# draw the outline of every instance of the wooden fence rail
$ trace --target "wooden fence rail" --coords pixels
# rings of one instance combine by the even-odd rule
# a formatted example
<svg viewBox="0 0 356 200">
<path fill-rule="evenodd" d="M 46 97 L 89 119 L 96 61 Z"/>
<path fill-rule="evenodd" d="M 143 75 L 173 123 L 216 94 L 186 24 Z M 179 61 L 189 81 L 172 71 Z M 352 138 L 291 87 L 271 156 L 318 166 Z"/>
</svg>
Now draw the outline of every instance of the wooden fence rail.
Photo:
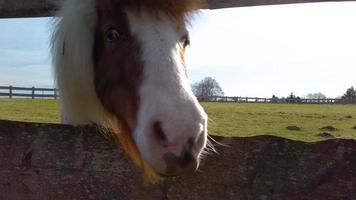
<svg viewBox="0 0 356 200">
<path fill-rule="evenodd" d="M 319 99 L 294 98 L 296 99 L 282 98 L 270 98 L 248 97 L 239 97 L 219 96 L 215 96 L 205 97 L 201 96 L 197 98 L 201 102 L 219 102 L 242 103 L 288 103 L 311 104 L 356 104 L 356 99 L 337 99 L 333 98 Z M 55 99 L 59 99 L 59 93 L 58 89 L 50 88 L 21 87 L 5 86 L 0 86 L 0 97 L 11 98 L 30 98 L 34 99 L 38 98 Z"/>
<path fill-rule="evenodd" d="M 0 0 L 0 18 L 28 17 L 37 17 L 52 16 L 57 8 L 53 2 L 59 2 L 61 1 L 45 0 Z M 354 0 L 207 0 L 206 8 L 210 9 L 214 9 L 234 7 L 256 6 L 265 5 L 292 4 L 297 3 L 304 3 L 327 2 L 333 2 L 356 1 Z"/>
<path fill-rule="evenodd" d="M 58 89 L 48 88 L 44 88 L 26 87 L 22 87 L 4 86 L 0 86 L 0 97 L 17 98 L 30 98 L 34 99 L 37 98 L 41 98 L 58 99 L 59 97 Z"/>
<path fill-rule="evenodd" d="M 194 174 L 168 179 L 159 185 L 148 187 L 143 187 L 142 176 L 137 168 L 129 161 L 120 147 L 103 135 L 98 127 L 74 127 L 65 125 L 43 124 L 36 124 L 4 121 L 0 121 L 0 200 L 23 199 L 27 200 L 36 199 L 76 199 L 80 200 L 101 199 L 140 200 L 218 200 L 222 199 L 227 200 L 265 200 L 355 200 L 356 194 L 356 140 L 338 139 L 309 143 L 268 136 L 260 136 L 249 138 L 212 137 L 222 145 L 216 145 L 216 153 L 209 154 L 202 162 L 198 171 Z"/>
<path fill-rule="evenodd" d="M 285 98 L 270 98 L 248 97 L 237 97 L 219 96 L 203 97 L 201 96 L 197 99 L 201 102 L 221 102 L 242 103 L 289 103 L 310 104 L 356 104 L 356 99 L 337 99 L 333 98 L 319 99 L 293 98 L 295 99 Z"/>
</svg>

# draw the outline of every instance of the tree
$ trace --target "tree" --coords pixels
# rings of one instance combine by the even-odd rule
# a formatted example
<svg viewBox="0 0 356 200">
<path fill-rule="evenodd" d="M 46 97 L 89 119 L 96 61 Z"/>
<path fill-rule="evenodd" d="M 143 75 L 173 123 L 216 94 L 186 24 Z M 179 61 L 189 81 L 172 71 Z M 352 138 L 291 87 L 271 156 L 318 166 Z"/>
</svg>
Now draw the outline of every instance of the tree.
<svg viewBox="0 0 356 200">
<path fill-rule="evenodd" d="M 222 89 L 216 80 L 210 77 L 207 77 L 205 78 L 199 82 L 195 83 L 192 87 L 194 94 L 198 97 L 203 97 L 220 96 L 224 96 L 224 93 Z"/>
<path fill-rule="evenodd" d="M 319 92 L 317 93 L 310 93 L 305 96 L 305 98 L 310 99 L 326 99 L 327 98 L 326 95 L 322 94 L 324 93 Z"/>
<path fill-rule="evenodd" d="M 286 99 L 294 100 L 295 99 L 300 99 L 300 97 L 299 96 L 295 96 L 292 91 L 290 94 Z"/>
<path fill-rule="evenodd" d="M 280 100 L 279 99 L 276 95 L 272 95 L 271 101 L 272 103 L 276 103 Z"/>
<path fill-rule="evenodd" d="M 295 96 L 292 91 L 290 94 L 286 99 L 287 102 L 296 103 L 300 102 L 300 97 L 299 96 Z"/>
<path fill-rule="evenodd" d="M 351 100 L 356 99 L 356 91 L 352 85 L 351 87 L 347 89 L 346 93 L 342 96 L 342 99 L 346 99 L 348 100 L 353 99 Z"/>
</svg>

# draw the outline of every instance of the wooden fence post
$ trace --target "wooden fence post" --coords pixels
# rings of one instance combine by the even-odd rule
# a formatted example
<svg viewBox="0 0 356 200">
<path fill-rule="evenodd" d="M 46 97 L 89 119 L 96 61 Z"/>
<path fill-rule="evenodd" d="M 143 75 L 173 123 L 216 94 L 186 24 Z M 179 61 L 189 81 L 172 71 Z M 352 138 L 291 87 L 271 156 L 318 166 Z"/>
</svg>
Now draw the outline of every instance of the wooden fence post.
<svg viewBox="0 0 356 200">
<path fill-rule="evenodd" d="M 55 87 L 54 92 L 54 98 L 56 101 L 57 97 L 57 91 Z"/>
<path fill-rule="evenodd" d="M 36 98 L 35 97 L 35 87 L 32 87 L 32 99 Z"/>
<path fill-rule="evenodd" d="M 12 98 L 12 86 L 10 84 L 9 89 L 9 98 Z"/>
</svg>

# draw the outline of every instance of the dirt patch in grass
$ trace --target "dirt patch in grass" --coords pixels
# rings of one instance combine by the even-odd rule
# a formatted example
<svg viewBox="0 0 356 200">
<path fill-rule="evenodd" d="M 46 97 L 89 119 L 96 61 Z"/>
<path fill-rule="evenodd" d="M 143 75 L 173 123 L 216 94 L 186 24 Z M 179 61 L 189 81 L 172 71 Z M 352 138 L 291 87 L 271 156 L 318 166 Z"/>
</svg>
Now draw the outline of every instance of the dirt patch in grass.
<svg viewBox="0 0 356 200">
<path fill-rule="evenodd" d="M 301 128 L 297 126 L 291 125 L 292 126 L 287 126 L 286 128 L 287 130 L 296 131 L 300 131 L 301 129 Z"/>
<path fill-rule="evenodd" d="M 355 130 L 356 130 L 356 125 L 351 128 Z"/>
<path fill-rule="evenodd" d="M 326 132 L 322 132 L 318 134 L 317 135 L 317 136 L 327 138 L 334 138 L 336 137 L 331 134 L 332 133 Z"/>
<path fill-rule="evenodd" d="M 337 131 L 338 129 L 332 126 L 325 126 L 323 127 L 318 130 L 325 131 Z"/>
<path fill-rule="evenodd" d="M 348 119 L 352 119 L 353 118 L 352 115 L 346 115 L 345 118 Z"/>
</svg>

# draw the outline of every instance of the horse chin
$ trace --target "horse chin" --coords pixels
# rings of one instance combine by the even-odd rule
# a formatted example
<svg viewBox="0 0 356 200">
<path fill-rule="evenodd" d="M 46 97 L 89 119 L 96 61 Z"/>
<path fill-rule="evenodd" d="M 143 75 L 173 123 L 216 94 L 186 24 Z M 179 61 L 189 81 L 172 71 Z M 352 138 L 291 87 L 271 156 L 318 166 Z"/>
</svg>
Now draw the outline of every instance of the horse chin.
<svg viewBox="0 0 356 200">
<path fill-rule="evenodd" d="M 183 169 L 184 170 L 178 170 L 174 171 L 166 170 L 163 172 L 156 172 L 158 176 L 163 177 L 161 178 L 165 178 L 178 177 L 179 176 L 192 174 L 196 172 L 199 166 L 199 162 L 196 162 L 198 163 L 194 166 L 193 164 L 192 167 Z"/>
<path fill-rule="evenodd" d="M 160 177 L 164 178 L 171 177 L 179 176 L 194 173 L 198 169 L 199 165 L 199 156 L 201 152 L 206 146 L 198 146 L 193 148 L 193 150 L 188 152 L 184 150 L 186 145 L 178 145 L 175 147 L 169 148 L 160 146 L 156 142 L 149 139 L 141 135 L 142 137 L 138 137 L 135 141 L 140 154 L 142 159 L 151 170 Z"/>
<path fill-rule="evenodd" d="M 198 168 L 199 166 L 199 162 L 195 162 L 195 163 L 183 168 L 178 166 L 173 166 L 167 165 L 165 160 L 163 158 L 161 164 L 150 164 L 150 162 L 149 161 L 145 161 L 147 164 L 152 170 L 152 171 L 160 177 L 163 178 L 175 177 L 185 175 L 194 173 Z"/>
</svg>

